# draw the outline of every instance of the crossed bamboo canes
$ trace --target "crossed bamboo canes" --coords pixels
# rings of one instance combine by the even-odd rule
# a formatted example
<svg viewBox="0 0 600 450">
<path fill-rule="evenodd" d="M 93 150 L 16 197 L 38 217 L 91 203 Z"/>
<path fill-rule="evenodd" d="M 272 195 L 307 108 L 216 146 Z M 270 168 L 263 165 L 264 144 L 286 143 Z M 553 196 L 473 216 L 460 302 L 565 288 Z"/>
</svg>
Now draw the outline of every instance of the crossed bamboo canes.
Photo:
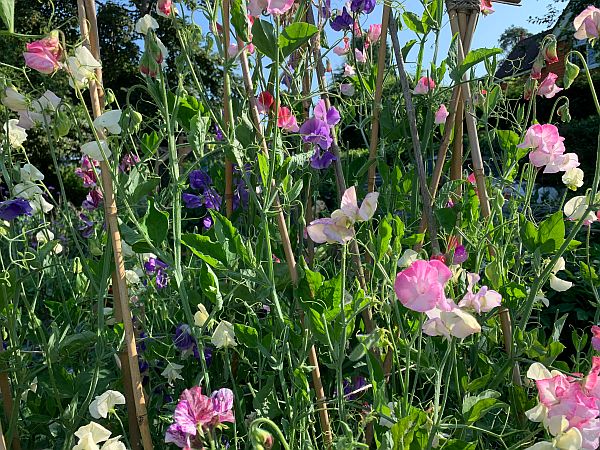
<svg viewBox="0 0 600 450">
<path fill-rule="evenodd" d="M 105 219 L 113 251 L 115 263 L 115 270 L 112 275 L 112 284 L 116 321 L 123 321 L 125 338 L 125 349 L 120 351 L 119 356 L 121 363 L 123 382 L 127 404 L 131 445 L 135 449 L 153 450 L 146 407 L 146 402 L 139 371 L 135 338 L 130 309 L 128 291 L 125 279 L 125 272 L 120 233 L 118 226 L 117 209 L 110 169 L 107 161 L 103 160 L 100 164 L 102 185 L 104 193 L 104 203 Z M 81 34 L 84 40 L 84 44 L 88 47 L 95 58 L 100 62 L 100 52 L 95 4 L 93 0 L 78 0 L 78 12 Z M 104 100 L 103 91 L 101 87 L 102 75 L 101 69 L 96 69 L 96 79 L 91 81 L 89 87 L 92 109 L 94 117 L 98 117 L 102 112 Z M 100 131 L 98 137 L 103 138 Z"/>
</svg>

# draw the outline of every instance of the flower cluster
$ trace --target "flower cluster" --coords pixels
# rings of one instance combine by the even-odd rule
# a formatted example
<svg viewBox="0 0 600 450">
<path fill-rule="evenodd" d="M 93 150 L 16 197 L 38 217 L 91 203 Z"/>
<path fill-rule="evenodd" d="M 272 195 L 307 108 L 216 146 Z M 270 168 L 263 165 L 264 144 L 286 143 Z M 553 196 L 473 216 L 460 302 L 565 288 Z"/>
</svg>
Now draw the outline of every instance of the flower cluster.
<svg viewBox="0 0 600 450">
<path fill-rule="evenodd" d="M 334 211 L 330 218 L 325 218 L 313 220 L 307 227 L 307 232 L 311 239 L 316 243 L 324 243 L 324 242 L 345 244 L 351 240 L 354 236 L 354 230 L 353 226 L 355 222 L 369 221 L 372 218 L 377 208 L 377 202 L 379 193 L 375 192 L 367 194 L 360 207 L 358 205 L 355 187 L 353 186 L 346 190 L 342 198 L 340 209 Z"/>
<path fill-rule="evenodd" d="M 467 275 L 468 284 L 466 292 L 461 301 L 456 305 L 453 300 L 447 298 L 445 294 L 446 283 L 452 278 L 452 273 L 445 264 L 434 259 L 429 261 L 417 260 L 397 275 L 394 286 L 397 297 L 404 306 L 414 311 L 427 313 L 428 319 L 423 326 L 423 332 L 431 336 L 444 336 L 449 340 L 451 336 L 462 338 L 481 331 L 478 321 L 468 310 L 479 313 L 488 312 L 502 303 L 500 294 L 484 285 L 478 291 L 474 292 L 475 285 L 480 279 L 478 275 L 471 273 Z"/>
<path fill-rule="evenodd" d="M 220 389 L 212 393 L 210 397 L 203 395 L 199 386 L 195 386 L 190 389 L 183 390 L 173 416 L 174 422 L 168 429 L 165 436 L 165 443 L 172 443 L 181 448 L 203 448 L 202 440 L 205 432 L 214 430 L 226 422 L 232 423 L 235 419 L 232 410 L 234 398 L 231 390 L 226 388 Z"/>
<path fill-rule="evenodd" d="M 156 288 L 161 289 L 167 286 L 169 279 L 166 270 L 169 266 L 154 255 L 147 255 L 149 256 L 147 260 L 144 264 L 144 268 L 147 274 L 151 275 L 155 275 Z"/>
<path fill-rule="evenodd" d="M 587 376 L 568 376 L 554 370 L 550 371 L 540 363 L 533 363 L 527 373 L 528 378 L 534 380 L 538 391 L 538 404 L 526 412 L 527 417 L 532 421 L 541 423 L 553 437 L 553 442 L 539 442 L 526 450 L 540 450 L 556 448 L 577 450 L 581 449 L 590 450 L 597 449 L 600 445 L 600 357 L 593 357 L 591 369 Z"/>
<path fill-rule="evenodd" d="M 90 422 L 89 424 L 81 427 L 74 433 L 78 439 L 78 443 L 71 450 L 126 450 L 125 445 L 119 440 L 121 436 L 110 438 L 111 432 L 96 422 Z M 101 447 L 97 444 L 104 443 Z"/>
<path fill-rule="evenodd" d="M 14 195 L 23 199 L 28 200 L 34 214 L 40 211 L 47 213 L 52 210 L 54 206 L 47 202 L 39 185 L 40 182 L 44 180 L 44 176 L 36 167 L 31 164 L 27 163 L 20 168 L 20 172 L 21 182 L 14 186 Z"/>
<path fill-rule="evenodd" d="M 544 173 L 555 173 L 561 171 L 566 171 L 579 166 L 578 156 L 574 153 L 565 153 L 564 138 L 559 135 L 558 129 L 555 125 L 549 124 L 535 124 L 530 127 L 526 133 L 524 142 L 518 145 L 519 148 L 533 149 L 529 155 L 530 162 L 536 167 L 540 168 L 544 166 Z"/>
<path fill-rule="evenodd" d="M 335 107 L 327 108 L 325 101 L 321 98 L 314 109 L 314 115 L 303 123 L 299 130 L 304 142 L 315 145 L 315 152 L 311 159 L 311 166 L 316 169 L 323 169 L 329 167 L 336 157 L 329 150 L 333 142 L 332 131 L 333 127 L 341 120 L 340 115 Z M 321 155 L 321 150 L 326 151 Z"/>
</svg>

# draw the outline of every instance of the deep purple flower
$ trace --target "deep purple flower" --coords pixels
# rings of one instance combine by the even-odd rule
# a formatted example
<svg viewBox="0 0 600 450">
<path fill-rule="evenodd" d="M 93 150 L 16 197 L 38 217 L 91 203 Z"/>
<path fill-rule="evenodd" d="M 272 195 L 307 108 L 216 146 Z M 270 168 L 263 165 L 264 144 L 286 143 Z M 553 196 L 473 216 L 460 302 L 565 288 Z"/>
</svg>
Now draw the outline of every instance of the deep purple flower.
<svg viewBox="0 0 600 450">
<path fill-rule="evenodd" d="M 215 125 L 215 140 L 220 142 L 224 140 L 224 136 L 221 130 L 218 125 Z"/>
<path fill-rule="evenodd" d="M 327 123 L 314 117 L 305 121 L 300 128 L 300 133 L 304 142 L 318 145 L 321 149 L 325 150 L 329 149 L 333 141 L 331 134 L 330 128 Z"/>
<path fill-rule="evenodd" d="M 211 216 L 205 216 L 202 221 L 203 225 L 203 226 L 206 230 L 210 229 L 213 225 L 213 221 Z"/>
<path fill-rule="evenodd" d="M 196 340 L 192 334 L 190 326 L 186 324 L 179 324 L 176 329 L 173 339 L 174 344 L 180 351 L 184 352 L 189 351 L 193 351 L 193 349 L 196 345 Z"/>
<path fill-rule="evenodd" d="M 136 346 L 138 353 L 139 354 L 147 350 L 146 341 L 146 333 L 142 332 L 140 332 L 139 338 L 138 338 Z"/>
<path fill-rule="evenodd" d="M 205 347 L 204 348 L 204 356 L 207 367 L 211 365 L 213 354 L 213 350 L 211 347 L 207 346 Z"/>
<path fill-rule="evenodd" d="M 94 222 L 88 218 L 88 216 L 82 213 L 78 215 L 81 221 L 82 221 L 84 225 L 82 225 L 78 228 L 82 236 L 83 237 L 87 239 L 90 238 L 94 231 Z"/>
<path fill-rule="evenodd" d="M 83 202 L 82 205 L 83 208 L 91 211 L 97 209 L 100 205 L 103 199 L 103 195 L 101 191 L 95 188 L 90 191 Z"/>
<path fill-rule="evenodd" d="M 29 202 L 22 198 L 18 197 L 14 199 L 0 202 L 0 219 L 10 221 L 14 220 L 17 217 L 24 215 L 32 215 L 32 208 Z"/>
<path fill-rule="evenodd" d="M 325 169 L 329 167 L 336 158 L 333 153 L 328 150 L 323 152 L 318 148 L 316 148 L 314 153 L 310 160 L 310 164 L 312 168 L 319 170 Z"/>
<path fill-rule="evenodd" d="M 199 208 L 202 206 L 203 202 L 202 198 L 200 196 L 193 194 L 187 193 L 183 193 L 182 195 L 182 199 L 186 208 L 191 209 Z"/>
<path fill-rule="evenodd" d="M 214 188 L 211 187 L 206 189 L 203 195 L 204 203 L 205 207 L 209 209 L 213 209 L 218 210 L 221 208 L 222 200 L 221 196 L 218 193 Z"/>
<path fill-rule="evenodd" d="M 455 249 L 454 251 L 453 260 L 452 259 L 453 264 L 461 264 L 467 260 L 468 258 L 468 253 L 463 245 L 458 245 Z"/>
<path fill-rule="evenodd" d="M 321 18 L 326 20 L 330 18 L 331 12 L 331 0 L 325 0 L 321 9 Z"/>
<path fill-rule="evenodd" d="M 351 9 L 353 12 L 369 14 L 374 10 L 376 4 L 376 0 L 351 0 Z"/>
<path fill-rule="evenodd" d="M 122 173 L 126 173 L 134 166 L 141 161 L 140 160 L 140 159 L 136 154 L 132 153 L 126 153 L 128 154 L 124 155 L 119 165 L 119 169 Z"/>
<path fill-rule="evenodd" d="M 159 268 L 156 272 L 156 288 L 158 289 L 162 289 L 168 285 L 169 278 L 167 272 L 164 270 Z"/>
<path fill-rule="evenodd" d="M 342 13 L 337 15 L 331 22 L 331 26 L 333 30 L 338 31 L 346 30 L 350 30 L 354 23 L 354 20 L 345 7 L 344 6 Z"/>
<path fill-rule="evenodd" d="M 209 187 L 212 183 L 211 177 L 205 171 L 199 170 L 194 170 L 189 173 L 190 187 L 193 189 L 200 190 L 201 192 L 205 189 Z"/>
<path fill-rule="evenodd" d="M 153 257 L 151 257 L 145 262 L 144 267 L 147 273 L 154 273 L 158 271 L 156 270 L 164 269 L 168 268 L 168 265 L 160 260 L 160 259 Z"/>
</svg>

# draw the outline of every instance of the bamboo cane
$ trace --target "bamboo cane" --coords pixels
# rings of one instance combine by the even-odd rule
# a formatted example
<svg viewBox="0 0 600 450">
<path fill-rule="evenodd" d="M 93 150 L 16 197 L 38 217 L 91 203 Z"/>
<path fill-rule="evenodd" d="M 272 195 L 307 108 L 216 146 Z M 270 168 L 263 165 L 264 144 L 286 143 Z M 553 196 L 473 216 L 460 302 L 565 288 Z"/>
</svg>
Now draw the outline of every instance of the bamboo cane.
<svg viewBox="0 0 600 450">
<path fill-rule="evenodd" d="M 379 124 L 382 107 L 381 103 L 382 97 L 384 75 L 387 46 L 387 31 L 391 7 L 388 3 L 384 3 L 382 15 L 380 41 L 378 55 L 376 84 L 373 107 L 369 159 L 368 182 L 368 192 L 373 192 L 375 187 L 376 175 L 376 166 L 375 162 L 377 155 L 377 149 L 379 141 Z"/>
<path fill-rule="evenodd" d="M 127 286 L 125 280 L 125 271 L 118 220 L 116 203 L 110 170 L 107 161 L 100 161 L 102 187 L 104 192 L 104 203 L 105 219 L 111 242 L 115 261 L 115 270 L 113 277 L 116 311 L 120 312 L 124 327 L 125 341 L 127 357 L 122 359 L 124 366 L 128 366 L 128 370 L 123 371 L 123 381 L 126 392 L 133 393 L 135 417 L 141 438 L 141 448 L 148 450 L 153 449 L 147 414 L 145 398 L 140 376 L 135 338 L 129 305 L 129 300 Z M 90 50 L 93 56 L 100 62 L 100 53 L 95 5 L 94 0 L 78 0 L 78 9 L 81 32 L 85 44 Z M 102 94 L 97 82 L 102 79 L 101 69 L 96 69 L 96 80 L 90 80 L 89 87 L 92 109 L 94 117 L 98 117 L 102 112 Z M 130 430 L 136 426 L 130 422 Z M 131 443 L 135 447 L 140 445 Z M 133 405 L 128 404 L 128 409 Z"/>
<path fill-rule="evenodd" d="M 12 393 L 9 378 L 6 372 L 2 371 L 0 374 L 0 391 L 2 395 L 2 402 L 4 414 L 6 421 L 10 424 L 12 416 L 13 404 Z M 21 445 L 17 428 L 15 427 L 12 440 L 12 448 L 15 450 L 21 450 Z M 0 435 L 5 449 L 6 446 L 3 433 L 1 429 L 1 420 L 0 423 Z M 4 352 L 3 341 L 0 333 L 0 353 Z"/>
<path fill-rule="evenodd" d="M 229 0 L 223 0 L 222 5 L 223 35 L 224 57 L 223 80 L 223 108 L 224 114 L 223 121 L 225 128 L 224 133 L 229 133 L 229 128 L 231 125 L 229 121 L 230 114 L 228 109 L 230 106 L 229 92 L 230 94 L 230 82 L 228 66 L 228 56 L 230 41 L 230 16 L 229 18 L 230 7 Z M 229 218 L 233 211 L 233 164 L 226 156 L 225 163 L 225 194 L 226 214 Z"/>
<path fill-rule="evenodd" d="M 2 427 L 1 420 L 0 422 L 0 450 L 7 450 L 6 444 L 5 442 L 4 433 Z"/>
<path fill-rule="evenodd" d="M 332 435 L 329 418 L 326 400 L 320 374 L 320 370 L 317 352 L 313 344 L 309 350 L 309 363 L 313 366 L 312 375 L 313 383 L 318 404 L 320 404 L 319 411 L 319 415 L 321 427 L 324 437 L 326 447 L 330 448 L 332 444 Z M 242 73 L 245 88 L 250 104 L 250 110 L 251 116 L 263 154 L 268 157 L 269 152 L 266 140 L 262 128 L 256 99 L 254 95 L 254 88 L 251 76 L 246 50 L 244 49 L 240 54 Z M 294 255 L 284 214 L 277 194 L 273 203 L 274 208 L 277 212 L 277 222 L 283 245 L 288 271 L 294 287 L 297 287 L 299 281 L 296 260 Z M 237 42 L 240 49 L 244 47 L 243 41 L 238 37 Z M 275 187 L 275 180 L 271 180 L 272 186 Z"/>
</svg>

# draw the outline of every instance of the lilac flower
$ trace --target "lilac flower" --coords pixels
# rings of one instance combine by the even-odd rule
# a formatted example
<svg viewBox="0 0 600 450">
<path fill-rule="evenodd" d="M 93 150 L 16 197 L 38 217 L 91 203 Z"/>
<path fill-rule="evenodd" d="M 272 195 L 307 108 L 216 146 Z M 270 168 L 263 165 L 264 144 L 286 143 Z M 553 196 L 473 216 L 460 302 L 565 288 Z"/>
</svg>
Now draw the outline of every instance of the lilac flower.
<svg viewBox="0 0 600 450">
<path fill-rule="evenodd" d="M 123 173 L 128 173 L 131 168 L 140 162 L 140 159 L 136 154 L 132 153 L 126 153 L 128 154 L 124 155 L 119 166 L 119 170 Z"/>
<path fill-rule="evenodd" d="M 458 245 L 455 249 L 454 251 L 453 260 L 452 259 L 453 264 L 461 264 L 467 260 L 468 258 L 468 253 L 463 245 Z"/>
<path fill-rule="evenodd" d="M 190 184 L 190 188 L 202 191 L 210 186 L 212 183 L 211 177 L 205 171 L 199 170 L 193 170 L 189 175 Z"/>
<path fill-rule="evenodd" d="M 315 169 L 319 170 L 328 168 L 336 158 L 333 153 L 326 149 L 323 153 L 319 148 L 316 148 L 314 153 L 310 160 L 310 165 Z"/>
<path fill-rule="evenodd" d="M 196 340 L 192 334 L 190 326 L 186 324 L 179 324 L 176 329 L 173 339 L 174 344 L 180 351 L 185 352 L 183 353 L 193 351 L 194 347 L 197 345 Z"/>
<path fill-rule="evenodd" d="M 325 150 L 329 149 L 333 141 L 329 125 L 325 122 L 315 117 L 313 117 L 305 121 L 300 128 L 299 132 L 301 135 L 304 142 L 318 145 L 321 149 Z"/>
<path fill-rule="evenodd" d="M 88 216 L 82 213 L 78 215 L 80 219 L 84 224 L 78 228 L 82 236 L 83 237 L 87 239 L 93 234 L 94 230 L 94 222 L 88 218 Z"/>
<path fill-rule="evenodd" d="M 18 197 L 14 199 L 0 202 L 0 219 L 10 221 L 14 220 L 17 217 L 24 215 L 32 215 L 32 208 L 29 202 L 22 198 Z"/>
<path fill-rule="evenodd" d="M 156 288 L 158 289 L 162 289 L 168 285 L 169 278 L 167 272 L 164 270 L 159 268 L 156 273 Z"/>
<path fill-rule="evenodd" d="M 350 30 L 354 23 L 354 20 L 345 7 L 344 6 L 342 13 L 337 15 L 331 22 L 331 26 L 333 30 L 338 31 L 346 30 Z"/>
<path fill-rule="evenodd" d="M 232 411 L 234 399 L 232 390 L 226 388 L 222 388 L 212 393 L 211 397 L 213 404 L 213 408 L 215 415 L 213 420 L 216 424 L 224 422 L 234 422 L 234 417 Z"/>
<path fill-rule="evenodd" d="M 206 208 L 211 209 L 220 210 L 222 202 L 222 198 L 214 188 L 211 187 L 206 189 L 203 196 L 204 204 Z"/>
<path fill-rule="evenodd" d="M 218 125 L 215 125 L 215 140 L 220 142 L 224 140 L 224 136 L 221 130 Z"/>
<path fill-rule="evenodd" d="M 374 10 L 376 4 L 376 0 L 351 0 L 351 9 L 353 12 L 369 14 Z"/>
<path fill-rule="evenodd" d="M 339 122 L 341 118 L 339 113 L 335 107 L 326 108 L 325 100 L 320 99 L 314 109 L 314 117 L 322 121 L 326 122 L 329 127 L 333 127 Z"/>
<path fill-rule="evenodd" d="M 182 195 L 182 199 L 184 203 L 186 208 L 191 209 L 199 208 L 203 205 L 203 201 L 201 197 L 194 194 L 187 193 L 183 193 Z"/>
<path fill-rule="evenodd" d="M 213 224 L 213 221 L 211 216 L 207 216 L 202 219 L 203 227 L 207 230 L 211 228 Z"/>
<path fill-rule="evenodd" d="M 151 257 L 145 262 L 144 267 L 147 273 L 154 273 L 159 269 L 164 269 L 168 268 L 168 265 L 160 260 L 160 259 L 153 257 Z"/>
<path fill-rule="evenodd" d="M 90 191 L 83 202 L 82 205 L 83 208 L 91 211 L 97 209 L 100 205 L 103 199 L 103 195 L 101 191 L 95 188 Z"/>
<path fill-rule="evenodd" d="M 81 167 L 77 167 L 74 172 L 76 176 L 80 177 L 83 182 L 83 186 L 87 188 L 90 187 L 95 187 L 97 182 L 96 172 L 94 171 L 94 167 L 99 167 L 99 162 L 95 160 L 91 160 L 87 155 L 83 155 L 81 159 Z"/>
</svg>

